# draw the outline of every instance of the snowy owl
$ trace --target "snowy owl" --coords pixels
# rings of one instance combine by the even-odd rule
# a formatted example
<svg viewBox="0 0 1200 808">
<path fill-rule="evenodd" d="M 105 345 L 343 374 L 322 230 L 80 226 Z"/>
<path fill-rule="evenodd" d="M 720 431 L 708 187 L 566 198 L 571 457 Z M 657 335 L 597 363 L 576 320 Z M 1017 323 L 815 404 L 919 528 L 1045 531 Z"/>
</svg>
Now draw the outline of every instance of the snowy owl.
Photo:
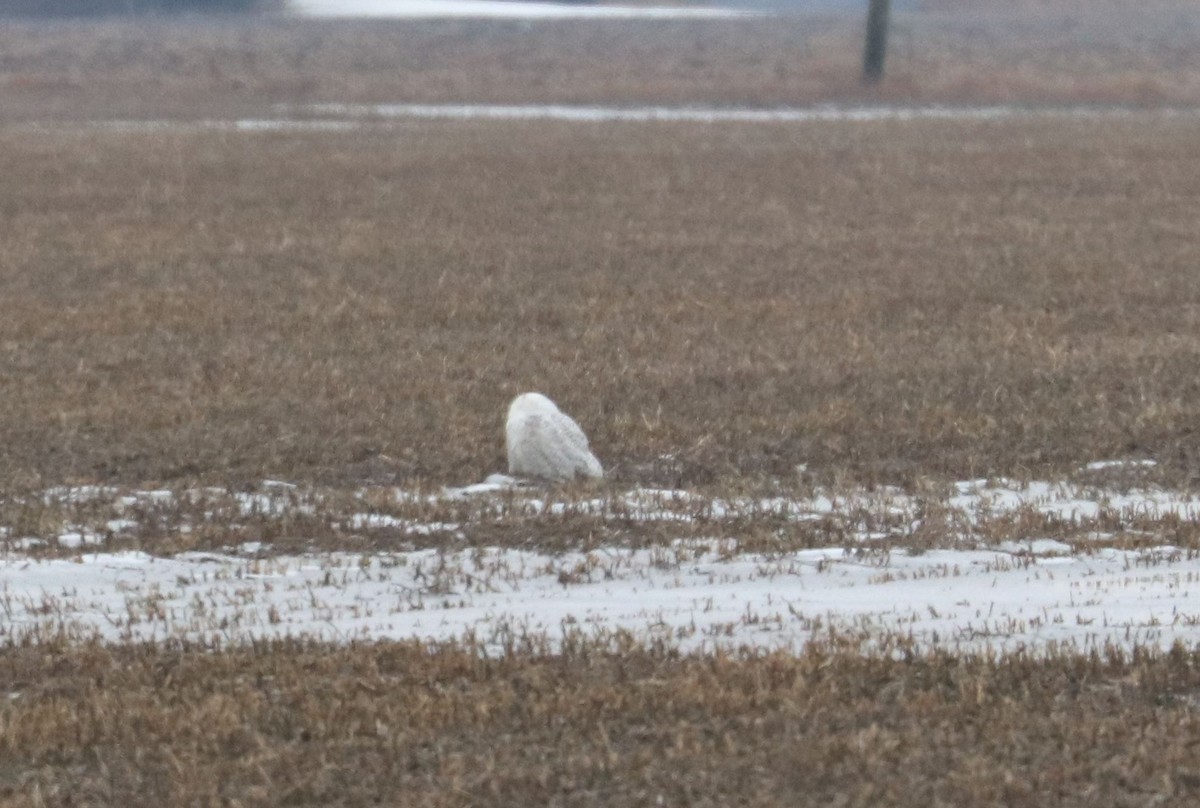
<svg viewBox="0 0 1200 808">
<path fill-rule="evenodd" d="M 559 410 L 552 400 L 540 393 L 526 393 L 516 397 L 509 408 L 506 427 L 506 438 L 509 473 L 514 476 L 534 478 L 551 481 L 569 481 L 579 477 L 603 478 L 603 470 L 600 463 L 590 450 L 585 434 L 574 420 Z"/>
</svg>

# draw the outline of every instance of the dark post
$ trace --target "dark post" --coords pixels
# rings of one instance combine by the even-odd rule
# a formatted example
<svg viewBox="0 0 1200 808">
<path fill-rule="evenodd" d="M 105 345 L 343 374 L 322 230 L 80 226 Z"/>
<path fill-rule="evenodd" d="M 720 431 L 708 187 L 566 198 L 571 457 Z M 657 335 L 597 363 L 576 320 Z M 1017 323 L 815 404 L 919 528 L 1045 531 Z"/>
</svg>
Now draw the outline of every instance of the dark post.
<svg viewBox="0 0 1200 808">
<path fill-rule="evenodd" d="M 869 84 L 877 83 L 883 76 L 887 36 L 890 0 L 869 0 L 863 72 L 863 81 Z"/>
</svg>

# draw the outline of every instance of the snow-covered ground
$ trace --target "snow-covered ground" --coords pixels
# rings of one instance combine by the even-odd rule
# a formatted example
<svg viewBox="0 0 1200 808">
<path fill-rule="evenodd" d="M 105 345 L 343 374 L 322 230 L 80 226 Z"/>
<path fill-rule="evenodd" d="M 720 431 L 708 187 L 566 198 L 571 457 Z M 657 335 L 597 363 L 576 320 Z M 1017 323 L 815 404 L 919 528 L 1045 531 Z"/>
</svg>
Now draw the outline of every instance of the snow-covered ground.
<svg viewBox="0 0 1200 808">
<path fill-rule="evenodd" d="M 227 498 L 235 515 L 310 508 L 294 485 L 268 480 L 257 493 L 140 491 L 96 487 L 47 490 L 45 501 L 116 509 L 102 531 L 69 526 L 51 541 L 88 551 L 68 558 L 37 557 L 39 539 L 2 529 L 7 549 L 0 557 L 0 639 L 57 630 L 120 641 L 179 637 L 237 642 L 251 637 L 304 635 L 336 640 L 379 638 L 470 639 L 498 649 L 523 637 L 546 638 L 551 644 L 572 633 L 601 636 L 621 631 L 694 649 L 745 646 L 794 649 L 833 632 L 879 646 L 898 642 L 957 651 L 1152 646 L 1200 643 L 1200 554 L 1166 545 L 1130 550 L 1106 545 L 1098 533 L 1095 546 L 1046 537 L 991 545 L 970 537 L 974 527 L 1003 514 L 1034 513 L 1076 523 L 1102 516 L 1109 525 L 1151 519 L 1196 520 L 1200 498 L 1149 487 L 1118 492 L 1072 483 L 963 481 L 942 502 L 940 516 L 963 530 L 963 549 L 910 550 L 876 539 L 896 537 L 860 529 L 848 546 L 761 553 L 743 551 L 727 517 L 765 511 L 798 522 L 867 512 L 887 516 L 897 531 L 917 531 L 927 515 L 928 500 L 887 489 L 835 497 L 819 492 L 806 499 L 710 500 L 686 492 L 636 490 L 572 502 L 553 502 L 535 490 L 511 489 L 503 477 L 484 483 L 430 494 L 392 491 L 393 503 L 479 502 L 497 498 L 533 514 L 561 515 L 566 510 L 644 520 L 701 520 L 713 538 L 689 538 L 653 548 L 616 547 L 556 554 L 446 542 L 446 549 L 406 549 L 358 554 L 274 555 L 263 542 L 246 542 L 221 553 L 184 553 L 169 557 L 105 550 L 106 536 L 136 529 L 138 510 L 188 497 Z M 400 535 L 444 533 L 452 538 L 461 525 L 423 522 L 375 511 L 351 516 L 353 530 L 400 529 Z M 1081 473 L 1106 474 L 1113 464 L 1089 464 Z"/>
<path fill-rule="evenodd" d="M 138 552 L 84 554 L 78 558 L 35 561 L 15 554 L 0 561 L 0 640 L 41 629 L 116 640 L 187 638 L 234 642 L 251 637 L 303 635 L 339 640 L 382 638 L 472 639 L 498 649 L 528 636 L 558 640 L 571 631 L 596 636 L 622 629 L 644 639 L 660 638 L 690 649 L 749 646 L 794 649 L 834 632 L 881 645 L 900 641 L 949 650 L 1076 649 L 1200 643 L 1200 557 L 1168 547 L 1129 553 L 1110 549 L 1075 556 L 1053 541 L 986 551 L 933 551 L 917 555 L 856 553 L 834 548 L 770 555 L 728 553 L 722 542 L 685 541 L 665 548 L 548 555 L 490 548 L 363 555 L 333 554 L 262 559 L 203 553 L 157 558 Z"/>
<path fill-rule="evenodd" d="M 745 15 L 745 11 L 718 8 L 630 6 L 496 0 L 291 0 L 291 10 L 304 16 L 332 18 L 493 18 L 534 20 L 539 19 L 633 19 L 716 18 Z"/>
<path fill-rule="evenodd" d="M 552 120 L 578 122 L 646 122 L 655 121 L 717 123 L 721 122 L 758 123 L 854 122 L 933 120 L 994 120 L 1043 117 L 1120 118 L 1150 115 L 1195 115 L 1194 110 L 1170 109 L 1151 111 L 1109 106 L 1042 107 L 1022 105 L 854 105 L 824 104 L 796 107 L 626 106 L 543 104 L 511 105 L 465 104 L 324 104 L 283 105 L 280 110 L 293 115 L 312 115 L 343 120 L 425 118 L 513 120 Z"/>
<path fill-rule="evenodd" d="M 313 132 L 330 133 L 386 129 L 414 119 L 449 120 L 520 121 L 542 120 L 583 124 L 668 122 L 765 124 L 850 123 L 933 120 L 948 121 L 991 121 L 1038 118 L 1122 119 L 1154 117 L 1200 117 L 1200 110 L 1167 108 L 1151 110 L 1101 106 L 1037 107 L 1014 105 L 967 106 L 929 105 L 843 105 L 827 104 L 791 107 L 643 106 L 613 106 L 545 104 L 510 105 L 464 104 L 369 104 L 325 103 L 317 104 L 280 104 L 272 110 L 273 117 L 233 119 L 169 120 L 114 120 L 83 123 L 85 129 L 121 132 L 215 131 L 247 134 L 285 132 Z M 62 130 L 64 123 L 34 123 L 21 125 L 25 129 Z"/>
</svg>

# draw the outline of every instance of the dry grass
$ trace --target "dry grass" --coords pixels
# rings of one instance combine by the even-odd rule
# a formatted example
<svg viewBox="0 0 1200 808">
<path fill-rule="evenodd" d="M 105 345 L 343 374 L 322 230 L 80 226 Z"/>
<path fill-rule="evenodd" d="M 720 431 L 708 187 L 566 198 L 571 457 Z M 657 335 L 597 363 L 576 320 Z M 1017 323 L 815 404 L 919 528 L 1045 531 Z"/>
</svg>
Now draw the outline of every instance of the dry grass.
<svg viewBox="0 0 1200 808">
<path fill-rule="evenodd" d="M 618 483 L 731 487 L 831 482 L 899 483 L 1003 474 L 1062 476 L 1087 459 L 1128 455 L 1157 457 L 1162 482 L 1189 483 L 1197 451 L 1197 248 L 1191 234 L 1200 209 L 1200 164 L 1191 121 L 1149 118 L 1135 121 L 783 126 L 418 124 L 342 136 L 8 132 L 0 135 L 0 205 L 7 235 L 0 250 L 0 397 L 0 474 L 11 489 L 71 481 L 243 484 L 276 477 L 340 486 L 365 482 L 471 482 L 503 466 L 501 419 L 508 398 L 521 390 L 542 389 L 578 417 Z"/>
<path fill-rule="evenodd" d="M 1163 0 L 1149 4 L 1115 3 L 1026 8 L 1007 6 L 896 14 L 887 82 L 870 91 L 859 87 L 862 16 L 806 15 L 746 20 L 633 22 L 409 21 L 323 22 L 275 19 L 257 20 L 7 23 L 0 30 L 0 120 L 259 115 L 278 102 L 415 101 L 786 104 L 855 100 L 967 103 L 1200 105 L 1200 69 L 1194 57 L 1200 12 L 1195 3 Z"/>
<path fill-rule="evenodd" d="M 800 655 L 680 657 L 668 651 L 643 649 L 620 639 L 577 642 L 559 657 L 526 648 L 489 660 L 470 648 L 429 649 L 413 644 L 337 647 L 279 644 L 216 652 L 195 648 L 41 646 L 10 649 L 0 654 L 0 801 L 9 806 L 103 804 L 512 806 L 517 805 L 709 806 L 876 805 L 1190 805 L 1200 784 L 1194 751 L 1200 669 L 1193 654 L 990 659 L 943 656 L 888 659 L 814 646 Z"/>
</svg>

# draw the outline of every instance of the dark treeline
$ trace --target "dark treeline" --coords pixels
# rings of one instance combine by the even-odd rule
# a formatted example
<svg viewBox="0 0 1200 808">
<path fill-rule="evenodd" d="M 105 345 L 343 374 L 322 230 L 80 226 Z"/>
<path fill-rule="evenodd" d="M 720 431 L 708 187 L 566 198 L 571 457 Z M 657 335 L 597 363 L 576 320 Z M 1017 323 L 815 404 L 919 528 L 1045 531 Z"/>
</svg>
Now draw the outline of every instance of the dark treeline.
<svg viewBox="0 0 1200 808">
<path fill-rule="evenodd" d="M 0 0 L 0 16 L 17 17 L 83 17 L 132 14 L 159 14 L 205 12 L 242 12 L 276 10 L 286 5 L 286 0 Z"/>
</svg>

